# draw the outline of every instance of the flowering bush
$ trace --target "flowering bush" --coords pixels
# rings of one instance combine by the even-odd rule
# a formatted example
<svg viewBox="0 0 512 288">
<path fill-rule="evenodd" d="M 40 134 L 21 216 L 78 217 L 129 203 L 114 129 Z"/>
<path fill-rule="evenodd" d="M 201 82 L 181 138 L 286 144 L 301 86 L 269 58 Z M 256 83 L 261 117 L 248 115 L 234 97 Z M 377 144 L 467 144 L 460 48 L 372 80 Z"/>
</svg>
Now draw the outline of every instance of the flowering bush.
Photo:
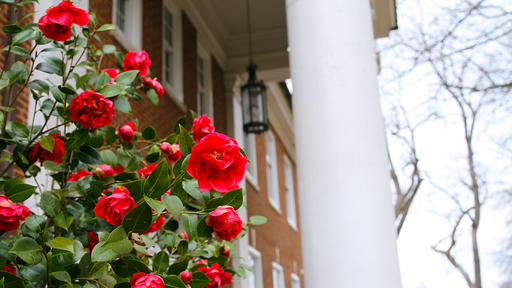
<svg viewBox="0 0 512 288">
<path fill-rule="evenodd" d="M 220 287 L 231 283 L 234 273 L 244 275 L 244 267 L 229 267 L 231 241 L 245 236 L 248 224 L 260 224 L 266 221 L 261 216 L 250 219 L 253 223 L 243 223 L 236 211 L 243 205 L 243 190 L 239 188 L 248 162 L 235 140 L 217 132 L 207 116 L 179 119 L 170 133 L 161 140 L 153 127 L 142 127 L 134 120 L 116 127 L 111 126 L 115 113 L 131 113 L 130 101 L 145 101 L 143 96 L 156 105 L 164 93 L 161 84 L 150 75 L 151 56 L 145 51 L 130 51 L 124 56 L 111 45 L 101 45 L 101 32 L 114 28 L 111 24 L 98 25 L 95 15 L 76 7 L 69 1 L 64 1 L 48 9 L 37 25 L 22 26 L 12 22 L 1 29 L 10 36 L 6 55 L 16 54 L 21 60 L 0 70 L 0 89 L 8 91 L 2 95 L 15 95 L 8 106 L 0 106 L 1 147 L 0 170 L 0 230 L 0 287 L 65 287 L 104 288 L 146 287 L 155 288 L 172 287 L 183 288 Z M 44 122 L 26 124 L 9 120 L 16 100 L 22 93 L 30 93 L 36 105 L 34 116 L 41 113 Z M 117 67 L 103 69 L 101 63 L 111 53 L 117 61 Z M 35 185 L 31 185 L 17 177 L 12 177 L 13 171 L 22 172 L 26 180 L 33 177 Z M 41 175 L 51 178 L 51 185 L 40 186 Z M 23 6 L 35 1 L 23 1 L 13 5 Z M 28 201 L 36 204 L 30 209 L 22 203 Z M 186 123 L 193 123 L 193 127 L 187 130 Z M 35 73 L 42 77 L 34 78 Z"/>
</svg>

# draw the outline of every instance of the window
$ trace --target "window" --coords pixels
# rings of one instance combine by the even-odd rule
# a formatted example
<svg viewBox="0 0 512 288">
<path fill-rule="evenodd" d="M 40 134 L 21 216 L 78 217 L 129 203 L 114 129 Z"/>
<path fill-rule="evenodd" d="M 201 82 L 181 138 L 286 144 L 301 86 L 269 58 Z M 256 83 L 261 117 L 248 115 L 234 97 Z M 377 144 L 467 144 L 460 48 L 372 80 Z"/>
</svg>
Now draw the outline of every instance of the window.
<svg viewBox="0 0 512 288">
<path fill-rule="evenodd" d="M 251 247 L 249 247 L 249 254 L 247 266 L 248 266 L 252 269 L 252 273 L 251 271 L 247 271 L 247 277 L 249 285 L 248 287 L 251 288 L 263 288 L 263 282 L 262 269 L 261 256 L 260 252 L 255 249 Z"/>
<path fill-rule="evenodd" d="M 296 218 L 295 195 L 294 184 L 293 169 L 289 159 L 285 154 L 284 158 L 285 176 L 286 205 L 287 211 L 287 218 L 288 222 L 293 228 L 297 229 Z"/>
<path fill-rule="evenodd" d="M 301 287 L 300 282 L 300 278 L 294 273 L 292 273 L 291 276 L 291 280 L 292 284 L 291 287 L 294 288 L 299 288 Z"/>
<path fill-rule="evenodd" d="M 253 184 L 257 185 L 257 169 L 256 154 L 255 135 L 252 133 L 244 133 L 244 150 L 246 153 L 247 157 L 251 163 L 248 164 L 246 169 L 247 171 L 246 175 L 249 180 L 249 181 L 253 182 Z"/>
<path fill-rule="evenodd" d="M 198 54 L 198 93 L 197 110 L 199 115 L 203 114 L 207 114 L 211 118 L 213 118 L 213 103 L 211 87 L 211 70 L 209 58 L 209 53 L 199 45 Z"/>
<path fill-rule="evenodd" d="M 163 20 L 162 38 L 163 44 L 163 86 L 175 97 L 180 101 L 183 101 L 181 90 L 181 52 L 181 29 L 179 15 L 179 10 L 174 6 L 170 0 L 164 1 L 162 16 Z"/>
<path fill-rule="evenodd" d="M 267 183 L 268 195 L 270 203 L 277 211 L 280 211 L 279 188 L 278 187 L 278 176 L 276 156 L 276 145 L 275 138 L 271 131 L 266 132 L 266 155 L 267 177 Z"/>
<path fill-rule="evenodd" d="M 273 262 L 273 288 L 285 288 L 285 286 L 284 275 L 282 266 L 275 262 Z"/>
<path fill-rule="evenodd" d="M 113 14 L 113 21 L 117 28 L 114 32 L 114 36 L 129 50 L 138 50 L 142 49 L 142 5 L 141 0 L 114 0 L 113 5 L 114 5 Z"/>
</svg>

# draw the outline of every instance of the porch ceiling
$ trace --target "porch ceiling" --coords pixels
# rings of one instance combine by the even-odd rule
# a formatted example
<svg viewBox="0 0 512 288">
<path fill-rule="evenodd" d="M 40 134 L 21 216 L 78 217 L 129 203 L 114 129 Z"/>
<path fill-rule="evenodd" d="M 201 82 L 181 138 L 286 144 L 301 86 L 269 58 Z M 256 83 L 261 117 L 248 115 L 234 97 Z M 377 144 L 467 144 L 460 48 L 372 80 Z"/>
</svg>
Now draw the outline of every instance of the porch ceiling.
<svg viewBox="0 0 512 288">
<path fill-rule="evenodd" d="M 228 58 L 226 69 L 228 73 L 234 73 L 243 72 L 248 62 L 248 29 L 246 15 L 246 1 L 242 0 L 191 0 L 207 24 L 222 46 Z M 286 0 L 250 0 L 253 55 L 254 59 L 260 70 L 273 70 L 288 67 L 288 48 L 286 24 Z M 376 38 L 387 36 L 390 30 L 396 27 L 395 0 L 371 0 L 374 23 L 374 33 Z"/>
</svg>

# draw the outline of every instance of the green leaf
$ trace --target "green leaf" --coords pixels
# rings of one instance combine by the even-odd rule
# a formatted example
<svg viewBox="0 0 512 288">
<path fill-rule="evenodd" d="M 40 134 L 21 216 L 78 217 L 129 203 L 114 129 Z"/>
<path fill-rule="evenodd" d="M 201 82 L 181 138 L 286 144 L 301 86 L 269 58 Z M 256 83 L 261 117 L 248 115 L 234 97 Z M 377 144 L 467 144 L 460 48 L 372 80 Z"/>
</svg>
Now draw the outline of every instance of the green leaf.
<svg viewBox="0 0 512 288">
<path fill-rule="evenodd" d="M 80 148 L 76 153 L 78 157 L 79 160 L 87 164 L 96 165 L 102 164 L 101 157 L 97 150 L 92 147 L 88 145 L 84 145 L 80 147 Z"/>
<path fill-rule="evenodd" d="M 263 216 L 251 216 L 249 219 L 249 225 L 262 225 L 266 223 L 267 222 L 267 218 Z"/>
<path fill-rule="evenodd" d="M 169 256 L 166 252 L 162 251 L 159 252 L 159 253 L 155 255 L 153 262 L 153 271 L 159 274 L 163 273 L 164 272 L 168 269 L 169 265 Z"/>
<path fill-rule="evenodd" d="M 144 188 L 145 194 L 152 198 L 157 198 L 164 194 L 167 190 L 170 184 L 170 180 L 168 164 L 166 160 L 161 161 L 145 181 Z"/>
<path fill-rule="evenodd" d="M 97 77 L 96 81 L 95 86 L 97 90 L 102 89 L 106 84 L 111 82 L 111 80 L 110 76 L 106 73 L 102 73 Z"/>
<path fill-rule="evenodd" d="M 183 211 L 184 207 L 181 201 L 177 196 L 173 195 L 169 196 L 170 195 L 163 195 L 162 197 L 162 201 L 167 209 L 167 211 L 176 217 L 180 215 Z"/>
<path fill-rule="evenodd" d="M 113 99 L 112 99 L 114 103 L 114 108 L 119 111 L 126 113 L 131 113 L 132 109 L 131 110 L 131 106 L 128 100 L 125 96 L 119 96 Z"/>
<path fill-rule="evenodd" d="M 60 209 L 60 201 L 54 196 L 53 196 L 51 192 L 45 192 L 41 194 L 40 206 L 43 211 L 49 216 L 52 217 L 56 217 Z"/>
<path fill-rule="evenodd" d="M 160 158 L 161 154 L 161 150 L 158 145 L 153 145 L 148 153 L 146 157 L 146 161 L 153 163 L 157 161 Z"/>
<path fill-rule="evenodd" d="M 148 204 L 144 202 L 131 210 L 128 213 L 124 218 L 122 224 L 126 231 L 129 231 L 141 234 L 147 231 L 150 226 L 152 222 L 152 214 L 151 209 Z"/>
<path fill-rule="evenodd" d="M 183 214 L 181 217 L 182 224 L 190 239 L 194 239 L 197 235 L 197 228 L 198 222 L 197 217 L 193 215 Z"/>
<path fill-rule="evenodd" d="M 197 180 L 193 179 L 182 182 L 182 186 L 185 191 L 193 198 L 199 201 L 204 204 L 206 200 L 204 199 L 207 197 L 207 193 L 202 192 L 199 190 Z"/>
<path fill-rule="evenodd" d="M 160 201 L 150 198 L 144 195 L 144 199 L 147 204 L 158 214 L 159 214 L 165 209 L 165 205 Z"/>
<path fill-rule="evenodd" d="M 180 132 L 180 126 L 186 127 L 187 120 L 186 116 L 181 116 L 175 123 L 174 128 L 174 132 L 177 134 L 181 133 Z M 171 143 L 170 141 L 169 143 Z"/>
<path fill-rule="evenodd" d="M 159 103 L 159 97 L 155 90 L 152 88 L 150 88 L 146 93 L 146 95 L 148 99 L 153 105 L 157 106 Z"/>
<path fill-rule="evenodd" d="M 43 149 L 48 150 L 46 151 L 52 152 L 54 147 L 55 142 L 55 138 L 50 135 L 45 135 L 47 136 L 42 136 L 39 141 L 39 143 Z"/>
<path fill-rule="evenodd" d="M 12 248 L 9 252 L 16 255 L 26 262 L 30 264 L 35 264 L 40 262 L 42 258 L 42 252 L 41 254 L 42 249 L 39 245 L 34 239 L 26 237 L 22 237 L 15 242 Z"/>
<path fill-rule="evenodd" d="M 135 256 L 131 255 L 128 255 L 110 264 L 114 271 L 119 277 L 126 278 L 130 277 L 134 274 L 138 272 L 150 273 L 152 271 L 148 267 Z"/>
<path fill-rule="evenodd" d="M 48 93 L 49 91 L 49 85 L 47 82 L 37 79 L 35 80 L 33 80 L 28 84 L 30 88 L 37 91 L 41 93 Z"/>
<path fill-rule="evenodd" d="M 182 157 L 183 158 L 189 154 L 190 154 L 193 144 L 193 139 L 189 133 L 184 127 L 180 125 L 179 144 Z"/>
<path fill-rule="evenodd" d="M 167 270 L 167 274 L 172 275 L 178 275 L 183 271 L 187 269 L 190 258 L 191 257 L 185 257 L 185 258 L 175 262 L 169 266 L 169 269 Z"/>
<path fill-rule="evenodd" d="M 25 58 L 30 58 L 31 56 L 28 52 L 28 51 L 21 47 L 17 46 L 13 46 L 11 49 L 11 53 L 12 53 L 18 56 Z"/>
<path fill-rule="evenodd" d="M 98 32 L 110 30 L 114 30 L 115 29 L 115 25 L 111 24 L 103 24 L 101 27 L 96 30 Z"/>
<path fill-rule="evenodd" d="M 117 136 L 115 135 L 116 131 L 116 129 L 115 128 L 111 126 L 107 126 L 105 129 L 105 136 L 106 144 L 109 145 L 110 145 L 116 140 Z"/>
<path fill-rule="evenodd" d="M 45 217 L 37 215 L 29 215 L 25 220 L 24 224 L 27 228 L 31 230 L 31 231 L 38 232 L 42 231 L 46 222 L 46 221 Z"/>
<path fill-rule="evenodd" d="M 105 54 L 114 54 L 112 53 L 116 52 L 116 47 L 114 45 L 106 44 L 105 46 L 104 44 L 102 49 Z"/>
<path fill-rule="evenodd" d="M 135 79 L 139 71 L 137 70 L 132 70 L 124 72 L 123 72 L 116 76 L 115 78 L 115 82 L 121 85 L 131 85 Z"/>
<path fill-rule="evenodd" d="M 43 167 L 48 170 L 57 172 L 61 172 L 65 171 L 65 168 L 63 166 L 56 163 L 52 161 L 46 161 L 44 162 L 43 163 Z"/>
<path fill-rule="evenodd" d="M 114 167 L 118 164 L 116 155 L 110 150 L 102 150 L 100 153 L 103 163 L 110 165 L 113 167 Z"/>
<path fill-rule="evenodd" d="M 2 31 L 8 34 L 14 34 L 18 33 L 22 31 L 22 29 L 19 25 L 15 24 L 9 24 L 11 25 L 6 25 L 2 27 Z"/>
<path fill-rule="evenodd" d="M 120 256 L 110 248 L 108 247 L 103 247 L 99 244 L 104 244 L 101 242 L 94 247 L 92 252 L 91 255 L 91 260 L 94 262 L 109 262 L 118 257 Z"/>
<path fill-rule="evenodd" d="M 192 281 L 188 284 L 192 287 L 190 288 L 201 288 L 207 286 L 211 281 L 203 272 L 197 271 L 192 273 Z"/>
<path fill-rule="evenodd" d="M 15 203 L 23 202 L 31 196 L 35 191 L 37 187 L 27 184 L 23 183 L 19 178 L 12 178 L 5 182 L 4 187 L 5 193 L 9 200 Z"/>
<path fill-rule="evenodd" d="M 12 65 L 10 70 L 6 72 L 6 76 L 8 77 L 9 81 L 10 84 L 16 82 L 20 84 L 22 84 L 29 77 L 29 73 L 28 69 L 26 65 L 20 61 L 18 61 Z"/>
<path fill-rule="evenodd" d="M 124 255 L 129 253 L 132 249 L 132 245 L 128 238 L 127 234 L 123 227 L 119 225 L 119 227 L 112 231 L 107 239 L 103 244 L 104 247 L 112 249 L 115 252 L 120 255 Z"/>
<path fill-rule="evenodd" d="M 60 281 L 65 282 L 69 284 L 71 284 L 71 277 L 68 272 L 64 271 L 58 271 L 50 273 L 50 275 Z"/>
<path fill-rule="evenodd" d="M 68 231 L 69 228 L 73 222 L 74 218 L 74 217 L 64 212 L 60 212 L 54 220 L 54 221 L 57 226 L 62 228 Z"/>
<path fill-rule="evenodd" d="M 36 66 L 36 69 L 49 74 L 55 74 L 61 76 L 63 75 L 63 64 L 62 59 L 52 56 L 50 57 L 45 57 L 45 59 Z"/>
<path fill-rule="evenodd" d="M 169 286 L 173 288 L 187 288 L 186 286 L 181 280 L 178 276 L 174 275 L 169 275 L 171 276 L 165 276 L 163 280 L 167 287 L 168 286 Z"/>
<path fill-rule="evenodd" d="M 17 276 L 12 274 L 8 272 L 0 271 L 0 279 L 4 279 L 3 280 L 4 287 L 14 288 L 14 287 L 18 288 L 23 288 L 26 286 L 25 285 L 22 279 Z"/>
<path fill-rule="evenodd" d="M 98 279 L 108 272 L 108 268 L 109 264 L 108 262 L 95 262 L 90 264 L 88 270 L 88 274 L 89 278 L 94 279 Z"/>
<path fill-rule="evenodd" d="M 37 37 L 37 33 L 35 33 L 35 31 L 28 29 L 16 34 L 13 38 L 12 43 L 13 45 L 16 44 L 26 41 L 36 39 L 33 37 Z"/>
<path fill-rule="evenodd" d="M 108 98 L 111 97 L 121 94 L 123 91 L 123 89 L 118 85 L 114 84 L 110 84 L 103 87 L 103 88 L 98 91 L 97 92 Z"/>
<path fill-rule="evenodd" d="M 145 140 L 151 140 L 155 138 L 156 136 L 156 131 L 153 127 L 149 126 L 143 130 L 142 135 Z"/>
<path fill-rule="evenodd" d="M 76 252 L 74 250 L 73 241 L 70 239 L 62 237 L 57 237 L 47 242 L 46 241 L 46 245 L 54 249 L 64 250 L 72 253 Z"/>
<path fill-rule="evenodd" d="M 41 263 L 34 265 L 28 265 L 21 269 L 20 273 L 23 278 L 29 281 L 33 282 L 37 282 L 42 281 L 46 279 L 46 270 L 45 266 Z M 22 286 L 11 286 L 14 287 L 24 287 Z"/>
<path fill-rule="evenodd" d="M 212 209 L 212 210 L 218 207 L 219 206 L 227 205 L 232 207 L 236 210 L 237 210 L 242 206 L 243 202 L 243 190 L 241 189 L 237 189 L 228 192 L 222 196 L 221 197 L 212 199 L 207 202 L 207 209 Z"/>
</svg>

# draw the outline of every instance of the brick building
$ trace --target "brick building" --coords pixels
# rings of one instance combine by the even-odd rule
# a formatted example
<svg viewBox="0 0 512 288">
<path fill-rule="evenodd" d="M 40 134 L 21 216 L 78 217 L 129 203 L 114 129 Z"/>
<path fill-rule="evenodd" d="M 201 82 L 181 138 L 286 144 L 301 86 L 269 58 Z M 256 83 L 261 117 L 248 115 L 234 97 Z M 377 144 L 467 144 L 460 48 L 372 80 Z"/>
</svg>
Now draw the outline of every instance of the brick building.
<svg viewBox="0 0 512 288">
<path fill-rule="evenodd" d="M 258 288 L 339 287 L 398 287 L 399 277 L 390 209 L 385 196 L 387 189 L 383 135 L 376 88 L 376 65 L 373 38 L 386 36 L 395 25 L 394 0 L 366 0 L 251 0 L 251 8 L 254 61 L 258 66 L 258 77 L 266 83 L 270 128 L 268 132 L 258 135 L 243 133 L 240 88 L 247 80 L 248 48 L 245 0 L 75 0 L 76 4 L 95 13 L 99 23 L 113 23 L 118 28 L 110 33 L 102 33 L 104 44 L 113 44 L 123 51 L 146 50 L 152 59 L 151 73 L 164 85 L 165 93 L 157 109 L 146 100 L 134 106 L 133 115 L 117 113 L 115 120 L 121 124 L 136 117 L 142 126 L 153 125 L 159 135 L 167 135 L 173 128 L 174 121 L 190 109 L 207 114 L 213 119 L 216 129 L 237 139 L 247 152 L 250 162 L 245 183 L 248 207 L 241 216 L 264 215 L 269 219 L 267 224 L 251 228 L 246 238 L 239 243 L 236 260 L 252 266 L 253 271 L 247 279 L 235 279 L 233 286 Z M 55 4 L 61 0 L 39 0 L 34 16 L 36 21 L 48 6 Z M 27 117 L 35 107 L 28 97 L 20 103 L 22 117 Z M 376 196 L 379 201 L 362 208 L 359 201 Z M 102 61 L 104 68 L 116 67 L 113 57 Z M 284 81 L 291 77 L 295 85 L 293 96 Z M 329 151 L 351 151 L 357 158 Z M 367 186 L 375 180 L 364 179 L 369 175 L 376 176 L 374 186 Z M 355 85 L 362 87 L 356 94 L 351 88 Z M 327 169 L 325 178 L 316 174 Z M 342 137 L 343 133 L 353 138 L 347 140 Z M 365 227 L 359 230 L 358 220 Z M 343 115 L 352 116 L 349 122 Z"/>
</svg>

